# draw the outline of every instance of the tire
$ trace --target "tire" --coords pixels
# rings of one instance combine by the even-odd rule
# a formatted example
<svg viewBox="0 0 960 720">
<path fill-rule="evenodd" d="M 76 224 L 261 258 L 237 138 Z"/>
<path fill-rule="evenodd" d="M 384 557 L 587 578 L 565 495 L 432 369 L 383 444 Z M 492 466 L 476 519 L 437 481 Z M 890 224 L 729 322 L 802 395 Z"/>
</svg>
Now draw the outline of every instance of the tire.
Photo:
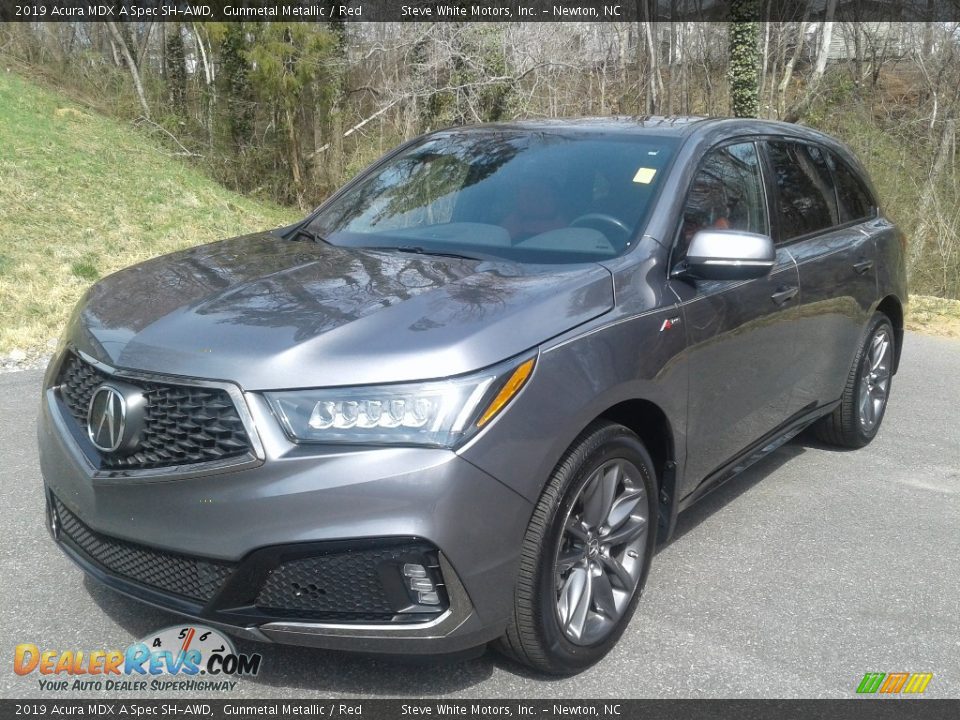
<svg viewBox="0 0 960 720">
<path fill-rule="evenodd" d="M 505 655 L 536 670 L 553 675 L 573 675 L 602 659 L 616 643 L 631 619 L 646 580 L 654 548 L 657 523 L 655 467 L 641 440 L 623 425 L 596 421 L 579 436 L 554 470 L 534 510 L 524 538 L 512 616 L 505 634 L 496 645 Z M 600 516 L 603 522 L 590 524 Z"/>
<path fill-rule="evenodd" d="M 814 427 L 816 436 L 824 443 L 843 448 L 862 448 L 871 442 L 878 432 L 884 415 L 892 384 L 893 364 L 896 353 L 896 338 L 890 321 L 886 315 L 878 312 L 873 315 L 865 333 L 864 339 L 850 368 L 840 403 L 833 412 L 819 420 Z M 865 398 L 865 394 L 871 395 L 869 400 Z"/>
</svg>

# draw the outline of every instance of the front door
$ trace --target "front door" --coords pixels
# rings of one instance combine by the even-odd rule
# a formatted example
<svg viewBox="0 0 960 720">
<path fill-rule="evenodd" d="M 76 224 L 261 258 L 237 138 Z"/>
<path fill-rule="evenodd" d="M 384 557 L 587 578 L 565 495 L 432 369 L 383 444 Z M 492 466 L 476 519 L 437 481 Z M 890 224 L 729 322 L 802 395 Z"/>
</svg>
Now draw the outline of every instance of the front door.
<svg viewBox="0 0 960 720">
<path fill-rule="evenodd" d="M 691 493 L 707 476 L 786 420 L 793 382 L 790 373 L 796 351 L 796 307 L 800 277 L 792 255 L 784 248 L 779 248 L 776 267 L 766 277 L 748 281 L 712 281 L 674 280 L 670 282 L 679 299 L 688 345 L 686 353 L 689 378 L 687 449 L 681 497 Z M 691 185 L 671 263 L 681 260 L 692 236 L 702 228 L 723 228 L 770 234 L 769 215 L 758 148 L 752 141 L 714 149 L 705 157 Z"/>
</svg>

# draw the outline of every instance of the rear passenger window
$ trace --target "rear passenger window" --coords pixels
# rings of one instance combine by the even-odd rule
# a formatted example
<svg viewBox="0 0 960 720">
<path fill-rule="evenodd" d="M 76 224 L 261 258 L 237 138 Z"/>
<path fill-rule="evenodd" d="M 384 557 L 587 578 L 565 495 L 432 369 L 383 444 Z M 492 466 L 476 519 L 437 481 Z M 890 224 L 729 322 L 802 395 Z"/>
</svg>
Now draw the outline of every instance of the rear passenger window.
<svg viewBox="0 0 960 720">
<path fill-rule="evenodd" d="M 828 160 L 834 176 L 839 204 L 839 218 L 841 224 L 872 217 L 875 203 L 870 193 L 859 177 L 839 158 L 832 153 L 828 153 Z"/>
<path fill-rule="evenodd" d="M 796 237 L 828 229 L 837 223 L 836 199 L 829 167 L 821 150 L 806 144 L 781 141 L 768 142 L 769 155 L 773 167 L 779 202 L 781 241 L 786 241 Z"/>
</svg>

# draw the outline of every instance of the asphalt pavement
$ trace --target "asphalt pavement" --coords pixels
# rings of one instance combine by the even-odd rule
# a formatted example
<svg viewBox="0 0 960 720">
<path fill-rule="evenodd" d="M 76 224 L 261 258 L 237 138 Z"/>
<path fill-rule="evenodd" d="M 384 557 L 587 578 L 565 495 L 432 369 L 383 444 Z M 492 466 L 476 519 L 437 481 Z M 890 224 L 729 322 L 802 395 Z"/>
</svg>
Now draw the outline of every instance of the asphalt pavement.
<svg viewBox="0 0 960 720">
<path fill-rule="evenodd" d="M 926 696 L 960 698 L 960 341 L 910 334 L 882 430 L 869 448 L 848 453 L 823 447 L 805 435 L 789 443 L 681 516 L 676 537 L 656 555 L 644 598 L 619 645 L 604 661 L 577 677 L 559 680 L 536 676 L 488 651 L 475 660 L 390 660 L 293 647 L 238 642 L 239 649 L 264 655 L 260 675 L 240 682 L 224 699 L 402 696 L 484 698 L 850 697 L 865 672 L 933 672 Z M 150 632 L 180 622 L 174 616 L 137 603 L 89 581 L 54 545 L 45 530 L 35 431 L 41 373 L 35 370 L 0 375 L 0 524 L 4 538 L 0 547 L 0 696 L 98 698 L 97 693 L 52 693 L 39 690 L 37 673 L 22 677 L 12 671 L 14 647 L 26 641 L 56 651 L 122 648 Z M 102 697 L 149 698 L 141 693 L 101 693 Z"/>
</svg>

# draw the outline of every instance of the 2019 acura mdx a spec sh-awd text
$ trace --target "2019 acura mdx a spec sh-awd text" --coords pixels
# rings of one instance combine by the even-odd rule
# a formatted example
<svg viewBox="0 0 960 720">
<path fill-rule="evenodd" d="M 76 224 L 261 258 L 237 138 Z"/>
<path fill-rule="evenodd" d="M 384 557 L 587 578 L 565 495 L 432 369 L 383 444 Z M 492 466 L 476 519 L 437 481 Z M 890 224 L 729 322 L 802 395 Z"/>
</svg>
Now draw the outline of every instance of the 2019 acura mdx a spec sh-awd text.
<svg viewBox="0 0 960 720">
<path fill-rule="evenodd" d="M 39 434 L 50 529 L 61 548 L 88 573 L 123 593 L 250 639 L 387 653 L 439 653 L 469 649 L 493 641 L 517 660 L 549 673 L 575 673 L 600 659 L 621 636 L 640 597 L 656 543 L 669 538 L 679 512 L 811 423 L 825 442 L 845 447 L 866 446 L 879 430 L 900 354 L 906 293 L 902 234 L 881 212 L 865 172 L 844 145 L 804 127 L 764 121 L 650 118 L 528 122 L 443 130 L 409 142 L 386 156 L 294 226 L 189 249 L 130 267 L 95 284 L 78 305 L 45 378 Z"/>
</svg>

